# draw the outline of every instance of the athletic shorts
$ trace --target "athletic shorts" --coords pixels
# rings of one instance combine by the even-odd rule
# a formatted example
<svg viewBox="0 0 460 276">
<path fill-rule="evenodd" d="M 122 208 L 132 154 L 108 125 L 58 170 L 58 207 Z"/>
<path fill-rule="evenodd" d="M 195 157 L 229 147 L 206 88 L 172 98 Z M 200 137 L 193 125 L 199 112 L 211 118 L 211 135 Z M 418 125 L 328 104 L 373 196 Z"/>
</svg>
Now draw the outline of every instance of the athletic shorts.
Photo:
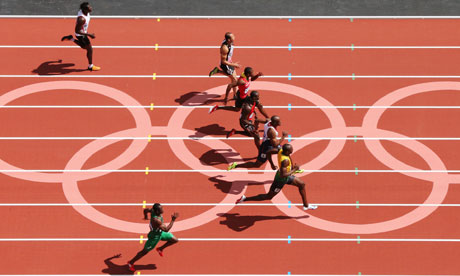
<svg viewBox="0 0 460 276">
<path fill-rule="evenodd" d="M 277 171 L 273 182 L 270 188 L 270 191 L 273 191 L 277 193 L 283 188 L 285 184 L 290 184 L 294 182 L 295 176 L 293 175 L 291 175 L 287 177 L 282 178 L 279 171 Z"/>
<path fill-rule="evenodd" d="M 240 125 L 244 131 L 245 130 L 248 134 L 250 134 L 256 131 L 256 128 L 252 122 L 248 123 L 247 123 L 242 120 L 240 120 Z"/>
<path fill-rule="evenodd" d="M 235 69 L 233 66 L 230 66 L 222 64 L 221 63 L 220 67 L 225 74 L 229 75 L 233 75 L 233 73 Z"/>
<path fill-rule="evenodd" d="M 169 241 L 173 239 L 174 237 L 172 233 L 168 232 L 163 232 L 159 233 L 151 231 L 148 235 L 148 239 L 146 243 L 145 244 L 144 248 L 146 251 L 150 251 L 155 248 L 159 241 Z"/>
<path fill-rule="evenodd" d="M 235 96 L 235 106 L 236 108 L 240 108 L 240 110 L 243 104 L 246 99 L 245 97 L 245 99 L 241 99 L 239 95 L 239 92 L 237 92 Z"/>
<path fill-rule="evenodd" d="M 267 152 L 275 148 L 271 145 L 271 144 L 270 140 L 266 140 L 261 144 L 259 148 L 259 152 L 257 158 L 257 160 L 263 163 L 265 163 L 267 160 L 268 159 Z"/>
<path fill-rule="evenodd" d="M 88 45 L 91 46 L 91 43 L 88 37 L 89 36 L 83 35 L 85 36 L 76 36 L 77 40 L 76 38 L 76 43 L 82 48 L 86 48 Z"/>
</svg>

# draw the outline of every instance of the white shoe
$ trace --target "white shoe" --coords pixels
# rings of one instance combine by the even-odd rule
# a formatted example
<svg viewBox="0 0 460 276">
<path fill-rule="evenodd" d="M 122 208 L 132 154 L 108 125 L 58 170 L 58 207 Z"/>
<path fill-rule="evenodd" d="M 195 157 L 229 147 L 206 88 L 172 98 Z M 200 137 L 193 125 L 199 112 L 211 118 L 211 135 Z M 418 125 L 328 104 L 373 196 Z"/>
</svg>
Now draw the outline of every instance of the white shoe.
<svg viewBox="0 0 460 276">
<path fill-rule="evenodd" d="M 234 203 L 237 204 L 244 202 L 245 198 L 246 199 L 245 195 L 241 195 L 243 196 Z"/>
<path fill-rule="evenodd" d="M 304 205 L 303 210 L 307 211 L 305 210 L 314 210 L 318 208 L 318 206 L 316 205 L 310 205 L 307 207 L 306 208 Z"/>
</svg>

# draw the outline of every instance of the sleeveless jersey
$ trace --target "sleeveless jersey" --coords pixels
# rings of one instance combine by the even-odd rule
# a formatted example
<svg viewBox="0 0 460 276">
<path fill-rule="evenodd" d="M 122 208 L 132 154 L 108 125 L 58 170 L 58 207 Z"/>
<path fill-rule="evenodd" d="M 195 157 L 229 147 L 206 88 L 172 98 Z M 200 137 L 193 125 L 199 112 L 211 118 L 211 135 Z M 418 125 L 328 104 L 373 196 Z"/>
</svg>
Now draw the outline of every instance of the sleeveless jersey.
<svg viewBox="0 0 460 276">
<path fill-rule="evenodd" d="M 278 135 L 278 133 L 276 129 L 272 126 L 270 121 L 268 122 L 267 122 L 264 126 L 263 142 L 264 142 L 268 140 L 268 133 L 269 129 L 273 129 L 275 132 L 277 137 Z"/>
<path fill-rule="evenodd" d="M 283 165 L 281 165 L 284 160 L 288 160 L 289 162 L 289 164 L 287 168 L 287 172 L 288 174 L 291 170 L 291 161 L 290 157 L 282 154 L 283 150 L 281 148 L 278 153 L 278 163 L 280 170 L 282 166 Z"/>
<path fill-rule="evenodd" d="M 226 61 L 231 62 L 232 62 L 233 50 L 233 48 L 231 44 L 227 44 L 225 39 L 222 43 L 222 45 L 226 45 L 227 46 L 229 51 L 228 52 L 226 57 Z"/>
<path fill-rule="evenodd" d="M 238 87 L 239 95 L 240 99 L 244 99 L 248 96 L 250 83 L 250 78 L 246 77 L 244 73 L 239 77 L 238 82 L 240 79 L 244 81 L 244 84 L 242 85 L 238 85 Z"/>
<path fill-rule="evenodd" d="M 77 18 L 81 16 L 82 17 L 85 19 L 85 24 L 83 26 L 81 31 L 84 31 L 82 32 L 87 33 L 88 27 L 89 27 L 90 19 L 90 14 L 89 12 L 86 16 L 82 11 L 83 10 L 80 10 L 77 15 Z M 76 36 L 82 36 L 84 35 L 76 34 Z"/>
<path fill-rule="evenodd" d="M 151 233 L 152 232 L 156 233 L 160 233 L 163 231 L 159 228 L 155 228 L 155 230 L 152 225 L 152 223 L 153 219 L 158 218 L 161 222 L 162 224 L 163 222 L 163 217 L 161 216 L 153 216 L 152 214 L 151 219 L 149 225 Z"/>
<path fill-rule="evenodd" d="M 242 119 L 248 120 L 252 120 L 255 114 L 255 110 L 257 102 L 254 102 L 251 108 L 251 110 L 247 117 L 248 118 L 244 118 L 242 117 L 243 113 L 240 114 L 240 120 L 244 120 Z"/>
</svg>

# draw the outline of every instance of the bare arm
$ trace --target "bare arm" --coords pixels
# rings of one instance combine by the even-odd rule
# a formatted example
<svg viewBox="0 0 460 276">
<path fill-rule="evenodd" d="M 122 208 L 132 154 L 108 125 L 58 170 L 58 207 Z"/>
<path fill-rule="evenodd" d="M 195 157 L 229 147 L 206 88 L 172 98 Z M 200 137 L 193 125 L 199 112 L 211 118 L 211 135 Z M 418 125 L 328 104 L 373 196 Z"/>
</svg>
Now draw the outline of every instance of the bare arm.
<svg viewBox="0 0 460 276">
<path fill-rule="evenodd" d="M 155 225 L 161 230 L 165 232 L 169 232 L 173 225 L 176 219 L 179 215 L 178 213 L 173 213 L 171 221 L 167 227 L 166 224 L 162 223 L 159 219 L 154 219 Z M 153 227 L 155 227 L 154 225 Z"/>
<path fill-rule="evenodd" d="M 267 113 L 265 111 L 262 104 L 258 103 L 257 102 L 257 106 L 258 110 L 263 114 L 261 115 L 265 115 L 263 116 L 268 119 L 269 117 Z"/>
<path fill-rule="evenodd" d="M 86 21 L 84 17 L 80 16 L 77 18 L 77 22 L 75 28 L 75 33 L 78 34 L 83 35 L 87 35 L 91 37 L 91 38 L 95 38 L 95 35 L 90 33 L 84 33 L 83 31 L 83 27 Z"/>
<path fill-rule="evenodd" d="M 144 220 L 148 220 L 148 213 L 151 213 L 152 209 L 149 209 L 147 208 L 143 210 L 144 218 Z"/>
<path fill-rule="evenodd" d="M 251 76 L 251 81 L 253 81 L 257 80 L 260 76 L 263 76 L 263 74 L 264 73 L 260 72 L 258 73 L 252 77 Z"/>
<path fill-rule="evenodd" d="M 296 165 L 292 168 L 290 172 L 287 172 L 287 168 L 289 164 L 289 162 L 288 160 L 284 160 L 281 164 L 280 173 L 282 178 L 292 175 L 299 169 L 297 165 Z"/>
<path fill-rule="evenodd" d="M 228 47 L 226 45 L 222 45 L 220 49 L 221 57 L 221 63 L 225 65 L 231 66 L 233 67 L 238 68 L 241 66 L 237 63 L 232 63 L 227 61 L 227 55 L 229 51 Z"/>
</svg>

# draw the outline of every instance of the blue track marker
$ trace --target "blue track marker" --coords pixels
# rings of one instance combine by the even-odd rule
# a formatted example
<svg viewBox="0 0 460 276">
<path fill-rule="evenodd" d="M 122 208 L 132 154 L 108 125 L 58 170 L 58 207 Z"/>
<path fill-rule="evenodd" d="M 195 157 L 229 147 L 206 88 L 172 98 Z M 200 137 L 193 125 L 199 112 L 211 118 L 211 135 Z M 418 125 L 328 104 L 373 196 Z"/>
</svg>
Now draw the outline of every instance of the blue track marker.
<svg viewBox="0 0 460 276">
<path fill-rule="evenodd" d="M 291 272 L 288 272 L 288 275 L 291 275 Z"/>
<path fill-rule="evenodd" d="M 288 110 L 291 111 L 291 104 L 288 104 Z"/>
<path fill-rule="evenodd" d="M 291 201 L 288 201 L 288 208 L 291 208 Z"/>
<path fill-rule="evenodd" d="M 288 21 L 291 22 L 292 20 L 290 17 Z"/>
<path fill-rule="evenodd" d="M 291 242 L 291 236 L 288 236 L 288 244 L 292 243 Z"/>
<path fill-rule="evenodd" d="M 291 76 L 292 76 L 290 72 L 288 75 L 288 80 L 291 80 Z"/>
<path fill-rule="evenodd" d="M 288 135 L 288 142 L 291 142 L 291 135 Z"/>
<path fill-rule="evenodd" d="M 292 45 L 290 43 L 288 46 L 288 50 L 291 51 L 291 49 Z"/>
</svg>

